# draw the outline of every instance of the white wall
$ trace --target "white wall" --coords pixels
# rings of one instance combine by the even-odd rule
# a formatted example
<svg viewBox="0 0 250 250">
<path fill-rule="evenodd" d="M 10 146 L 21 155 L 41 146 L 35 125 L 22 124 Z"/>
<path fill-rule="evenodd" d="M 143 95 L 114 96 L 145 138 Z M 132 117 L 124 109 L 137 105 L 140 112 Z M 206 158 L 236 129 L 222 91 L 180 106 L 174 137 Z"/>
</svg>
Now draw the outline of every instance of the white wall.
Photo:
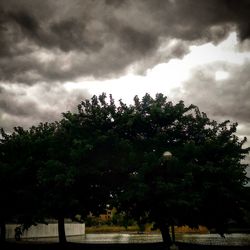
<svg viewBox="0 0 250 250">
<path fill-rule="evenodd" d="M 57 237 L 58 235 L 58 225 L 53 223 L 47 225 L 45 224 L 39 224 L 35 226 L 31 226 L 28 230 L 25 230 L 21 237 L 22 238 L 26 238 L 47 237 Z M 82 224 L 78 223 L 65 223 L 65 230 L 66 236 L 80 235 L 84 235 L 85 233 L 85 225 L 83 222 Z M 6 238 L 9 239 L 15 238 L 15 228 L 19 225 L 15 224 L 8 224 L 6 227 Z"/>
</svg>

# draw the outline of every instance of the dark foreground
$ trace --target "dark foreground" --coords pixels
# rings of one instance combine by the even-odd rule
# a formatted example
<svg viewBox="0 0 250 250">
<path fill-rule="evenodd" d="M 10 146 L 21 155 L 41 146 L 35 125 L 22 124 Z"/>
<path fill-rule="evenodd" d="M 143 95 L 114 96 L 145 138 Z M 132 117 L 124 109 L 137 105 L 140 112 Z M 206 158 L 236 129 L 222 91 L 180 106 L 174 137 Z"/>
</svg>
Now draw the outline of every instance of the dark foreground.
<svg viewBox="0 0 250 250">
<path fill-rule="evenodd" d="M 7 242 L 9 243 L 0 244 L 0 249 L 3 250 L 61 250 L 164 250 L 165 248 L 162 243 L 147 243 L 135 244 L 137 243 L 129 244 L 98 244 L 76 243 L 68 243 L 64 244 L 54 243 L 31 243 L 23 242 L 19 243 L 13 242 Z M 179 250 L 250 250 L 250 246 L 213 246 L 193 244 L 183 243 L 178 243 Z"/>
</svg>

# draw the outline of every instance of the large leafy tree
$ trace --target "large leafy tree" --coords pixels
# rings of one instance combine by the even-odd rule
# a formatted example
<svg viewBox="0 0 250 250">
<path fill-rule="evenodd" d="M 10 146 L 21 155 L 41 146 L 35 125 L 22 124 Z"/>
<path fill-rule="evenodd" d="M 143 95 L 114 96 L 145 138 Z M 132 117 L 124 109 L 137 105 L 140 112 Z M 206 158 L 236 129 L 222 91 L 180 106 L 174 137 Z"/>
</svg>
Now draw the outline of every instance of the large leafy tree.
<svg viewBox="0 0 250 250">
<path fill-rule="evenodd" d="M 42 213 L 45 218 L 54 218 L 58 220 L 58 226 L 59 240 L 61 243 L 66 242 L 66 238 L 64 224 L 64 218 L 72 218 L 76 214 L 77 206 L 77 199 L 74 191 L 75 185 L 75 180 L 76 172 L 74 167 L 71 163 L 68 148 L 70 145 L 69 139 L 60 126 L 60 122 L 50 123 L 42 124 L 38 132 L 43 135 L 43 143 L 42 152 L 44 157 L 41 159 L 41 163 L 36 173 L 37 179 L 37 185 L 40 192 L 41 208 Z"/>
<path fill-rule="evenodd" d="M 133 164 L 133 170 L 130 174 L 128 185 L 121 194 L 121 208 L 136 217 L 138 221 L 152 221 L 161 230 L 164 242 L 169 246 L 171 241 L 168 229 L 170 225 L 187 225 L 194 227 L 200 224 L 215 229 L 222 235 L 230 221 L 242 219 L 241 209 L 242 201 L 242 193 L 247 180 L 245 171 L 246 165 L 241 163 L 249 150 L 242 148 L 246 139 L 241 140 L 235 135 L 237 124 L 231 124 L 227 121 L 220 123 L 211 120 L 195 106 L 186 107 L 182 101 L 175 105 L 161 94 L 157 94 L 155 99 L 147 95 L 140 99 L 135 96 L 134 104 L 124 108 L 123 119 L 119 125 L 121 127 L 120 136 L 129 140 L 132 145 L 135 156 L 133 161 L 128 164 Z M 171 159 L 167 160 L 162 156 L 165 151 L 169 151 L 173 154 Z"/>
<path fill-rule="evenodd" d="M 39 193 L 37 183 L 37 172 L 40 167 L 43 157 L 44 157 L 42 147 L 42 138 L 44 135 L 38 133 L 40 126 L 36 127 L 33 127 L 29 130 L 25 130 L 20 127 L 15 127 L 13 133 L 9 134 L 5 133 L 2 129 L 1 134 L 1 142 L 0 146 L 1 150 L 0 163 L 1 179 L 0 183 L 1 201 L 1 235 L 3 241 L 5 237 L 5 223 L 12 221 L 28 226 L 38 221 L 42 220 L 42 216 L 39 212 L 40 210 Z"/>
<path fill-rule="evenodd" d="M 3 143 L 7 138 L 6 139 L 7 136 L 3 130 L 2 131 L 2 137 L 0 147 L 1 156 L 0 163 L 0 195 L 1 199 L 0 214 L 0 225 L 1 241 L 5 241 L 6 227 L 6 223 L 12 219 L 13 219 L 13 214 L 14 214 L 18 211 L 15 211 L 16 205 L 16 199 L 17 195 L 16 194 L 14 185 L 15 185 L 13 173 L 17 172 L 16 171 L 15 167 L 11 165 L 8 164 L 8 162 L 6 152 L 10 152 L 10 147 L 6 147 Z"/>
<path fill-rule="evenodd" d="M 244 186 L 247 180 L 245 173 L 245 166 L 241 161 L 249 151 L 242 148 L 246 139 L 241 140 L 235 135 L 237 124 L 231 124 L 227 121 L 222 123 L 218 123 L 210 119 L 196 107 L 192 105 L 187 107 L 181 101 L 175 105 L 167 100 L 162 94 L 158 94 L 155 99 L 146 94 L 141 100 L 136 96 L 133 105 L 126 105 L 121 100 L 117 106 L 112 98 L 107 103 L 105 94 L 80 103 L 77 114 L 68 113 L 64 114 L 63 126 L 72 137 L 71 155 L 78 167 L 80 179 L 84 180 L 78 190 L 87 190 L 87 198 L 81 193 L 82 201 L 88 211 L 102 209 L 108 202 L 114 202 L 118 208 L 129 213 L 141 223 L 151 221 L 161 230 L 164 241 L 168 247 L 171 243 L 169 232 L 169 225 L 187 225 L 194 227 L 200 224 L 215 229 L 223 235 L 229 222 L 242 218 L 241 209 Z M 170 151 L 173 156 L 170 160 L 165 160 L 162 154 L 166 151 Z"/>
<path fill-rule="evenodd" d="M 14 182 L 15 186 L 8 190 L 6 197 L 11 197 L 16 202 L 15 196 L 9 194 L 11 189 L 21 200 L 20 192 L 27 197 L 27 200 L 22 199 L 24 206 L 23 211 L 13 211 L 9 209 L 10 207 L 17 208 L 17 206 L 13 206 L 6 202 L 6 211 L 3 211 L 3 218 L 7 218 L 7 212 L 12 216 L 16 217 L 20 214 L 26 220 L 23 220 L 19 215 L 17 221 L 28 225 L 36 222 L 36 217 L 38 213 L 43 219 L 52 217 L 58 219 L 59 239 L 60 242 L 66 242 L 64 226 L 64 218 L 73 218 L 77 214 L 81 214 L 84 219 L 90 212 L 97 214 L 101 213 L 111 201 L 119 188 L 118 179 L 121 185 L 124 175 L 121 171 L 117 171 L 117 167 L 121 165 L 122 156 L 126 150 L 128 143 L 122 141 L 114 131 L 114 120 L 112 116 L 116 114 L 116 107 L 111 99 L 109 105 L 104 94 L 98 98 L 94 96 L 91 100 L 83 102 L 79 105 L 77 114 L 65 113 L 63 118 L 60 122 L 40 124 L 39 126 L 34 126 L 28 130 L 16 127 L 14 133 L 8 135 L 3 132 L 3 138 L 1 146 L 4 151 L 1 163 L 1 169 L 5 178 L 18 176 L 18 183 Z M 30 212 L 30 209 L 34 207 L 34 211 Z M 29 221 L 28 219 L 24 216 L 29 215 Z"/>
<path fill-rule="evenodd" d="M 111 204 L 124 185 L 127 174 L 127 157 L 131 150 L 130 145 L 128 140 L 119 137 L 117 130 L 117 122 L 120 115 L 119 111 L 116 106 L 112 97 L 107 101 L 106 95 L 103 94 L 98 97 L 94 96 L 89 100 L 83 101 L 78 107 L 78 112 L 74 113 L 68 112 L 63 114 L 64 118 L 61 122 L 61 127 L 70 139 L 71 143 L 69 151 L 71 162 L 77 170 L 77 186 L 80 210 L 79 212 L 84 219 L 90 212 L 97 215 L 101 213 L 105 210 L 106 206 Z"/>
<path fill-rule="evenodd" d="M 46 222 L 46 218 L 54 218 L 58 219 L 59 238 L 60 242 L 66 241 L 64 226 L 64 218 L 74 217 L 77 207 L 74 189 L 75 173 L 74 169 L 70 163 L 67 145 L 69 145 L 67 138 L 62 132 L 59 123 L 54 123 L 42 123 L 27 130 L 20 127 L 15 128 L 13 133 L 7 134 L 2 130 L 1 153 L 1 176 L 3 180 L 1 183 L 2 198 L 4 199 L 1 213 L 3 233 L 1 234 L 4 239 L 4 223 L 7 221 L 14 221 L 22 225 L 26 228 L 38 222 Z"/>
<path fill-rule="evenodd" d="M 135 97 L 133 105 L 127 105 L 120 101 L 116 104 L 112 97 L 107 101 L 106 94 L 98 97 L 94 96 L 78 105 L 78 113 L 66 112 L 60 122 L 42 124 L 27 131 L 17 127 L 12 135 L 2 134 L 0 168 L 4 176 L 12 177 L 14 185 L 8 190 L 9 196 L 3 193 L 2 199 L 8 204 L 10 196 L 20 198 L 29 204 L 28 209 L 23 206 L 7 205 L 1 209 L 1 226 L 6 222 L 5 218 L 18 217 L 25 221 L 33 221 L 39 214 L 43 218 L 52 217 L 58 219 L 60 242 L 65 242 L 64 218 L 73 217 L 77 212 L 84 217 L 90 212 L 98 214 L 109 204 L 114 204 L 117 208 L 126 212 L 138 220 L 140 224 L 150 220 L 161 230 L 166 247 L 171 244 L 169 225 L 187 225 L 194 227 L 200 224 L 216 229 L 222 235 L 228 223 L 243 218 L 245 184 L 247 180 L 245 173 L 245 166 L 242 162 L 249 150 L 243 148 L 245 139 L 241 140 L 235 135 L 237 124 L 231 124 L 227 121 L 220 124 L 211 120 L 194 105 L 186 107 L 182 101 L 174 105 L 162 93 L 153 98 L 147 94 L 141 99 Z M 172 158 L 167 160 L 162 156 L 165 151 L 172 152 Z"/>
</svg>

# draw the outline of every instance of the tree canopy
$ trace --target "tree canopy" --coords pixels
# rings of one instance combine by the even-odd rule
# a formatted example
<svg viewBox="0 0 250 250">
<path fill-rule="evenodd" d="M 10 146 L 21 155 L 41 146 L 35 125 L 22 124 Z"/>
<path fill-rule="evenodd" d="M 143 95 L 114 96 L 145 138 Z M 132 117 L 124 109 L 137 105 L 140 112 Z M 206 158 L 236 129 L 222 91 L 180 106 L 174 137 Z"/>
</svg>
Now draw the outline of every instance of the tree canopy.
<svg viewBox="0 0 250 250">
<path fill-rule="evenodd" d="M 31 223 L 51 217 L 58 219 L 60 241 L 66 241 L 63 225 L 64 218 L 73 218 L 77 214 L 81 214 L 84 219 L 90 212 L 98 214 L 104 210 L 107 204 L 112 205 L 136 219 L 139 223 L 152 222 L 162 231 L 163 239 L 167 246 L 171 244 L 168 227 L 172 225 L 187 225 L 193 227 L 201 225 L 216 229 L 218 233 L 223 234 L 230 223 L 242 220 L 245 206 L 245 185 L 248 181 L 245 170 L 247 166 L 241 162 L 249 152 L 249 148 L 244 148 L 245 138 L 241 140 L 236 134 L 237 124 L 226 121 L 221 123 L 211 120 L 194 105 L 187 106 L 181 101 L 175 105 L 160 93 L 154 98 L 147 94 L 141 100 L 136 96 L 133 104 L 128 105 L 120 101 L 116 103 L 112 96 L 108 98 L 103 94 L 79 103 L 77 113 L 65 112 L 61 121 L 34 126 L 27 130 L 17 127 L 11 135 L 2 130 L 0 167 L 1 175 L 1 198 L 5 205 L 1 207 L 0 225 L 14 219 L 22 223 Z M 162 155 L 168 150 L 172 156 L 169 160 Z M 7 179 L 14 184 L 8 186 Z M 26 202 L 19 203 L 20 198 Z"/>
<path fill-rule="evenodd" d="M 146 94 L 140 101 L 136 96 L 134 105 L 130 107 L 131 112 L 123 131 L 132 131 L 123 135 L 131 141 L 136 156 L 132 165 L 136 168 L 129 180 L 128 185 L 121 196 L 121 209 L 125 209 L 140 220 L 155 222 L 156 226 L 160 228 L 167 242 L 170 238 L 165 229 L 170 225 L 187 225 L 193 227 L 201 225 L 216 229 L 218 233 L 223 234 L 230 222 L 239 220 L 242 216 L 242 193 L 247 180 L 245 171 L 246 165 L 242 161 L 250 149 L 243 149 L 246 138 L 241 140 L 235 135 L 237 124 L 231 124 L 227 121 L 220 123 L 211 120 L 195 106 L 185 107 L 184 103 L 180 102 L 174 105 L 162 95 L 158 94 L 155 99 Z M 170 151 L 173 155 L 171 159 L 165 160 L 163 156 L 164 151 Z"/>
</svg>

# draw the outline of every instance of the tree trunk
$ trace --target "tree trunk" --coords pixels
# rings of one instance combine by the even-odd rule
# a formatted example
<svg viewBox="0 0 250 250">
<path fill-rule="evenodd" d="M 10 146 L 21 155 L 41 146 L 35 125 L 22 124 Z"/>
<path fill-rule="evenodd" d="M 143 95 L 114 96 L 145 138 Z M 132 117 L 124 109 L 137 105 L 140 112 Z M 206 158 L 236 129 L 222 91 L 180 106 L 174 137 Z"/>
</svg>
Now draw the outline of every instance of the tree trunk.
<svg viewBox="0 0 250 250">
<path fill-rule="evenodd" d="M 171 225 L 171 229 L 172 239 L 172 243 L 175 244 L 175 230 L 174 225 Z"/>
<path fill-rule="evenodd" d="M 166 224 L 161 224 L 159 228 L 161 232 L 164 245 L 166 246 L 166 249 L 169 249 L 172 244 L 171 238 L 169 232 L 169 226 Z"/>
<path fill-rule="evenodd" d="M 5 242 L 6 240 L 6 224 L 3 222 L 1 222 L 0 225 L 0 242 Z"/>
<path fill-rule="evenodd" d="M 62 243 L 66 243 L 65 227 L 64 221 L 64 217 L 62 216 L 61 215 L 58 219 L 58 226 L 59 242 Z"/>
</svg>

